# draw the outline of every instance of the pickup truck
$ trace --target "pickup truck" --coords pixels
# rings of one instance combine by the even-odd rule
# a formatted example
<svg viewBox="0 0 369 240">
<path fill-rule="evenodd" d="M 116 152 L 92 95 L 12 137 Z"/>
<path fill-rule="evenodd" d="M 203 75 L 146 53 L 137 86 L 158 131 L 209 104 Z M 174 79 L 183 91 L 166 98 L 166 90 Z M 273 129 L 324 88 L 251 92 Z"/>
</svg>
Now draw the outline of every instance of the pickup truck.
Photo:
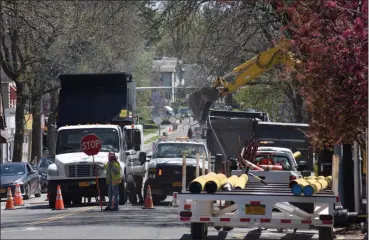
<svg viewBox="0 0 369 240">
<path fill-rule="evenodd" d="M 299 171 L 304 169 L 302 165 L 299 166 L 296 161 L 291 150 L 287 148 L 275 147 L 259 147 L 256 156 L 254 163 L 256 166 L 261 165 L 261 161 L 269 160 L 272 164 L 270 165 L 276 165 L 281 166 L 282 170 L 257 171 L 250 170 L 250 172 L 263 179 L 264 181 L 274 183 L 288 183 L 292 180 L 303 177 Z M 257 179 L 251 178 L 250 181 L 258 181 Z"/>
<path fill-rule="evenodd" d="M 202 156 L 204 152 L 206 157 L 205 167 L 205 171 L 207 174 L 208 162 L 208 156 L 209 156 L 207 148 L 205 144 L 193 140 L 183 139 L 179 139 L 174 141 L 160 141 L 154 150 L 148 165 L 148 172 L 144 186 L 144 196 L 146 196 L 147 186 L 150 185 L 152 195 L 153 203 L 156 204 L 166 199 L 168 195 L 171 195 L 175 192 L 181 192 L 182 186 L 182 173 L 183 153 L 186 152 L 186 187 L 196 176 L 196 154 L 198 153 Z M 202 162 L 200 158 L 200 173 L 202 170 Z"/>
</svg>

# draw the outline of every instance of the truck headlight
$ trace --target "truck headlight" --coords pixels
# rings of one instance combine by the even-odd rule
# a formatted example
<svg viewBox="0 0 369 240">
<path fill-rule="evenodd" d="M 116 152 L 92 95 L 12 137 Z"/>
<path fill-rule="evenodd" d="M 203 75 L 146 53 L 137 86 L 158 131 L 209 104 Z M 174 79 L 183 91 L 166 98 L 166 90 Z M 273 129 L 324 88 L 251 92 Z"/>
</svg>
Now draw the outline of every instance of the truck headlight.
<svg viewBox="0 0 369 240">
<path fill-rule="evenodd" d="M 57 171 L 52 170 L 48 170 L 48 176 L 59 176 L 59 172 L 56 170 Z"/>
</svg>

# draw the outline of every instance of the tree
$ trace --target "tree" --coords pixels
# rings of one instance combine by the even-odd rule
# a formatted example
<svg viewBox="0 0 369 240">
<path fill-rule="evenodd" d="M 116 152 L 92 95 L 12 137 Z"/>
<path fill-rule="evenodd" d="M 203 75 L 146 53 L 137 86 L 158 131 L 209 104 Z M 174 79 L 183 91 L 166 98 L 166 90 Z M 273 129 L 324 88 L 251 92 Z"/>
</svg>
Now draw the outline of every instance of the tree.
<svg viewBox="0 0 369 240">
<path fill-rule="evenodd" d="M 16 122 L 15 147 L 13 161 L 21 161 L 24 125 L 24 107 L 27 100 L 32 100 L 34 119 L 34 136 L 40 137 L 40 124 L 37 120 L 40 116 L 40 100 L 43 94 L 51 92 L 53 105 L 52 109 L 56 110 L 57 98 L 55 90 L 59 85 L 56 80 L 58 74 L 68 72 L 97 72 L 124 71 L 136 73 L 139 66 L 137 58 L 145 49 L 145 39 L 142 35 L 148 30 L 144 24 L 144 17 L 138 16 L 137 12 L 145 10 L 146 4 L 139 2 L 132 3 L 124 2 L 89 2 L 83 1 L 50 3 L 42 1 L 37 2 L 23 1 L 1 1 L 0 6 L 0 35 L 1 43 L 0 62 L 5 73 L 17 84 L 17 99 Z M 33 144 L 33 155 L 40 155 L 38 138 Z M 55 126 L 55 116 L 52 112 L 48 127 Z"/>
<path fill-rule="evenodd" d="M 24 128 L 24 117 L 25 105 L 29 97 L 29 88 L 32 88 L 32 82 L 35 78 L 36 74 L 33 70 L 41 66 L 45 58 L 45 52 L 41 50 L 47 49 L 55 40 L 57 36 L 59 25 L 57 20 L 61 12 L 58 10 L 61 3 L 50 4 L 46 2 L 12 1 L 0 1 L 0 38 L 1 42 L 0 57 L 0 64 L 7 76 L 16 83 L 17 91 L 16 118 L 15 146 L 13 156 L 13 161 L 19 162 L 22 158 L 23 150 Z"/>
<path fill-rule="evenodd" d="M 192 26 L 185 28 L 190 30 L 183 36 L 189 38 L 185 40 L 188 46 L 184 49 L 183 60 L 187 63 L 195 64 L 201 68 L 201 75 L 205 77 L 199 82 L 198 87 L 209 86 L 209 82 L 215 78 L 214 76 L 223 76 L 228 73 L 235 67 L 239 65 L 275 44 L 276 40 L 280 38 L 284 33 L 280 30 L 282 23 L 280 15 L 275 13 L 271 4 L 267 1 L 199 1 L 183 2 L 179 4 L 175 1 L 169 1 L 160 18 L 170 22 L 172 27 L 182 26 L 186 24 Z M 303 109 L 303 100 L 298 90 L 298 86 L 299 82 L 290 75 L 287 79 L 285 75 L 279 75 L 281 69 L 277 67 L 269 72 L 262 75 L 269 78 L 258 78 L 251 82 L 250 85 L 260 84 L 274 90 L 277 88 L 284 93 L 293 108 L 296 121 L 301 122 L 305 121 Z M 169 45 L 168 39 L 164 34 L 159 51 L 174 54 L 174 46 Z M 232 102 L 232 95 L 239 99 L 236 93 L 227 96 L 228 102 Z M 173 8 L 176 8 L 176 14 L 169 14 Z M 275 101 L 280 100 L 275 97 Z"/>
<path fill-rule="evenodd" d="M 306 106 L 310 114 L 311 136 L 314 143 L 318 144 L 324 141 L 343 142 L 349 143 L 363 135 L 367 127 L 368 91 L 367 87 L 368 71 L 368 35 L 367 27 L 368 1 L 346 0 L 329 1 L 313 0 L 305 0 L 296 2 L 278 1 L 278 10 L 280 14 L 284 14 L 288 19 L 285 29 L 289 31 L 293 48 L 303 62 L 298 70 L 297 78 L 301 84 L 301 92 L 306 100 Z"/>
</svg>

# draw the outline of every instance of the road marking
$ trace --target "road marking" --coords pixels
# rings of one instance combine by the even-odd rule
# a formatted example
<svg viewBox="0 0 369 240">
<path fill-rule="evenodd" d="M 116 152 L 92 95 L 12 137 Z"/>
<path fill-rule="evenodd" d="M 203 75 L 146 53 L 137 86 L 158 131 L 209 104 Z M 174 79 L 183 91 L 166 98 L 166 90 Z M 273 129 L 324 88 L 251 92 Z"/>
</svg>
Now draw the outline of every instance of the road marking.
<svg viewBox="0 0 369 240">
<path fill-rule="evenodd" d="M 25 228 L 14 228 L 3 230 L 1 230 L 1 233 L 13 232 L 22 231 L 39 231 L 43 230 L 43 228 L 31 227 L 27 227 Z"/>
<path fill-rule="evenodd" d="M 97 207 L 98 206 L 90 206 L 92 207 L 88 207 L 76 210 L 68 213 L 60 214 L 59 215 L 48 218 L 43 219 L 39 221 L 34 222 L 26 224 L 23 226 L 28 226 L 40 224 L 45 223 L 52 221 L 57 220 L 64 218 L 68 216 L 74 215 L 78 213 L 84 212 Z"/>
</svg>

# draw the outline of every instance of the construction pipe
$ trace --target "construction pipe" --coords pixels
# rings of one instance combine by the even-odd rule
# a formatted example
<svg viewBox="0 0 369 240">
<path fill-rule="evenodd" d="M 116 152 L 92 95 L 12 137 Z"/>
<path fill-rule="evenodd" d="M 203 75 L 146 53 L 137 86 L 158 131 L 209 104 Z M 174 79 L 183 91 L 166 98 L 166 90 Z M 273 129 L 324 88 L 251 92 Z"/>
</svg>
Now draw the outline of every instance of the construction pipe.
<svg viewBox="0 0 369 240">
<path fill-rule="evenodd" d="M 213 194 L 214 193 L 222 186 L 221 184 L 223 180 L 227 179 L 227 178 L 224 174 L 220 173 L 218 174 L 217 174 L 213 177 L 209 178 L 207 182 L 206 182 L 204 187 L 205 191 L 209 194 Z"/>
<path fill-rule="evenodd" d="M 217 175 L 213 172 L 211 172 L 209 173 L 201 176 L 194 179 L 189 185 L 189 191 L 192 193 L 201 193 L 204 189 L 206 182 L 207 182 L 213 177 Z"/>
<path fill-rule="evenodd" d="M 249 166 L 251 170 L 261 171 L 265 171 L 263 169 L 254 164 L 247 160 L 243 159 L 243 160 L 248 168 Z"/>
<path fill-rule="evenodd" d="M 328 187 L 328 181 L 324 179 L 325 180 L 310 180 L 306 181 L 309 182 L 309 185 L 308 185 L 303 188 L 303 192 L 305 196 L 311 196 L 315 193 L 320 191 Z"/>
<path fill-rule="evenodd" d="M 237 190 L 243 189 L 245 188 L 248 181 L 248 176 L 245 174 L 243 174 L 239 176 L 235 183 L 234 188 L 235 189 L 239 189 Z"/>
<path fill-rule="evenodd" d="M 298 152 L 293 153 L 293 157 L 296 159 L 301 156 L 301 152 L 300 151 L 296 151 Z"/>
<path fill-rule="evenodd" d="M 236 175 L 234 175 L 228 178 L 223 180 L 221 184 L 222 185 L 221 187 L 223 191 L 231 191 L 234 187 L 239 177 Z"/>
<path fill-rule="evenodd" d="M 298 196 L 302 194 L 303 190 L 304 187 L 310 184 L 304 179 L 300 178 L 301 179 L 297 179 L 293 181 L 291 181 L 289 185 L 292 193 L 296 196 Z"/>
<path fill-rule="evenodd" d="M 281 165 L 258 165 L 258 167 L 259 167 L 266 171 L 277 171 L 275 170 L 279 171 L 284 169 L 283 168 Z"/>
</svg>

